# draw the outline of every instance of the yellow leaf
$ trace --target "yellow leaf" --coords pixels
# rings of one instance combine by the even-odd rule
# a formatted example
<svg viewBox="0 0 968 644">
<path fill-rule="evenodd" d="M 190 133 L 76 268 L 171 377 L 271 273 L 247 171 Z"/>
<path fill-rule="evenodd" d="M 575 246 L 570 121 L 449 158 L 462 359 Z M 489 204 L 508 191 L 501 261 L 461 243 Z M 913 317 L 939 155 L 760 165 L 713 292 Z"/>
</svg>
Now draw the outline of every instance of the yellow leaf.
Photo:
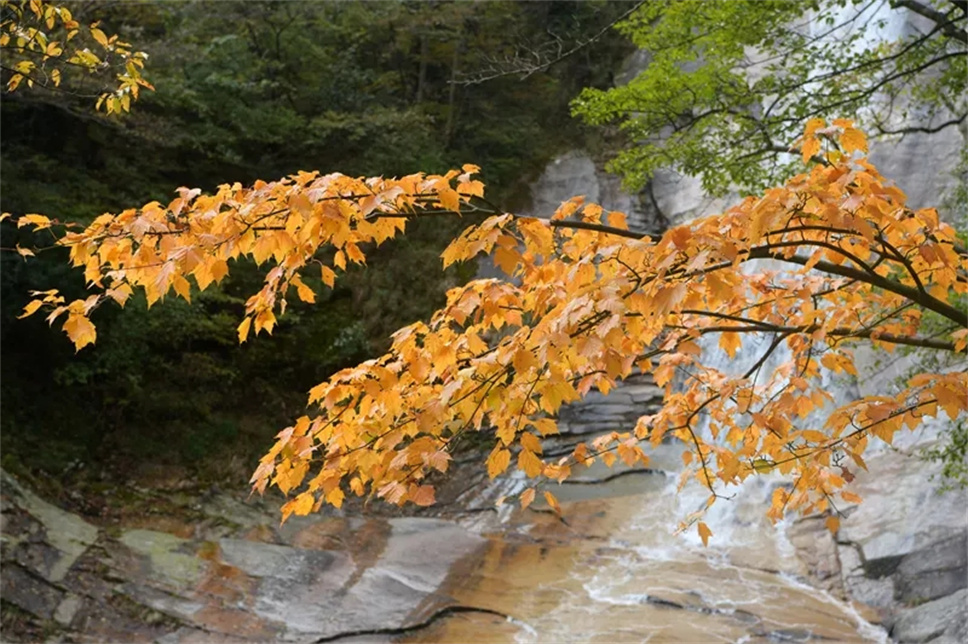
<svg viewBox="0 0 968 644">
<path fill-rule="evenodd" d="M 520 261 L 521 257 L 519 253 L 514 248 L 506 248 L 502 246 L 498 246 L 494 252 L 494 259 L 495 263 L 502 271 L 508 275 L 512 275 Z"/>
<path fill-rule="evenodd" d="M 445 188 L 439 192 L 438 196 L 442 209 L 459 213 L 460 207 L 460 197 L 457 191 L 450 188 Z"/>
<path fill-rule="evenodd" d="M 172 284 L 176 293 L 184 299 L 189 302 L 191 301 L 190 292 L 190 283 L 181 274 L 175 274 L 172 278 Z"/>
<path fill-rule="evenodd" d="M 18 229 L 27 225 L 33 225 L 38 230 L 44 229 L 51 226 L 51 220 L 45 216 L 37 214 L 28 214 L 20 217 L 17 222 Z"/>
<path fill-rule="evenodd" d="M 240 344 L 245 342 L 247 338 L 252 320 L 252 318 L 247 316 L 238 327 L 238 336 Z"/>
<path fill-rule="evenodd" d="M 708 540 L 713 534 L 710 528 L 703 522 L 698 522 L 698 533 L 705 547 L 708 547 Z"/>
<path fill-rule="evenodd" d="M 323 265 L 321 268 L 321 278 L 324 284 L 332 289 L 335 283 L 336 275 L 334 271 L 327 266 Z"/>
<path fill-rule="evenodd" d="M 852 503 L 858 504 L 862 502 L 862 498 L 858 495 L 848 491 L 841 491 L 840 495 L 845 502 Z"/>
<path fill-rule="evenodd" d="M 282 508 L 283 518 L 283 522 L 287 519 L 289 515 L 294 514 L 298 516 L 306 516 L 311 512 L 315 502 L 315 498 L 313 494 L 307 492 L 303 492 L 296 497 L 287 502 Z"/>
<path fill-rule="evenodd" d="M 91 29 L 91 34 L 96 41 L 104 48 L 108 48 L 109 43 L 107 37 L 103 31 L 97 28 L 92 26 Z"/>
<path fill-rule="evenodd" d="M 33 300 L 25 306 L 22 314 L 17 318 L 20 319 L 28 317 L 32 315 L 42 306 L 43 302 L 42 300 Z"/>
<path fill-rule="evenodd" d="M 311 303 L 315 303 L 315 294 L 297 275 L 292 279 L 292 283 L 296 286 L 298 297 L 304 302 Z"/>
<path fill-rule="evenodd" d="M 87 318 L 82 315 L 76 314 L 71 314 L 63 325 L 63 329 L 74 344 L 77 352 L 88 344 L 93 344 L 96 340 L 96 331 L 94 326 Z"/>
<path fill-rule="evenodd" d="M 755 471 L 759 473 L 767 473 L 771 471 L 775 466 L 774 462 L 764 458 L 757 458 L 752 461 L 752 466 Z"/>
<path fill-rule="evenodd" d="M 805 128 L 805 136 L 809 137 L 813 135 L 816 131 L 826 126 L 825 120 L 821 118 L 812 118 L 806 123 Z"/>
<path fill-rule="evenodd" d="M 333 488 L 330 492 L 325 495 L 325 500 L 336 508 L 340 508 L 343 502 L 345 494 L 339 486 Z"/>
<path fill-rule="evenodd" d="M 610 211 L 607 216 L 607 221 L 609 226 L 626 230 L 628 229 L 627 218 L 625 214 L 617 211 Z"/>
<path fill-rule="evenodd" d="M 518 469 L 524 472 L 529 478 L 533 478 L 541 474 L 543 467 L 542 461 L 532 452 L 527 449 L 522 449 L 518 457 Z"/>
<path fill-rule="evenodd" d="M 861 131 L 847 126 L 840 138 L 840 143 L 844 150 L 848 155 L 855 151 L 867 152 L 868 148 L 866 137 Z"/>
<path fill-rule="evenodd" d="M 354 477 L 350 482 L 350 489 L 358 496 L 362 496 L 365 491 L 364 485 L 362 481 L 359 477 Z"/>
<path fill-rule="evenodd" d="M 542 444 L 539 438 L 533 434 L 525 432 L 520 435 L 519 441 L 525 449 L 539 454 L 543 452 Z"/>
<path fill-rule="evenodd" d="M 364 264 L 366 263 L 364 254 L 359 249 L 357 245 L 353 243 L 347 243 L 344 249 L 348 258 L 355 263 L 360 264 Z"/>
<path fill-rule="evenodd" d="M 313 206 L 307 195 L 301 192 L 292 196 L 289 201 L 289 208 L 305 218 L 312 216 Z"/>
<path fill-rule="evenodd" d="M 801 148 L 802 159 L 804 163 L 808 163 L 813 157 L 819 153 L 821 146 L 820 141 L 816 138 L 811 136 L 804 139 Z"/>
<path fill-rule="evenodd" d="M 489 477 L 493 478 L 505 471 L 510 463 L 511 452 L 498 446 L 493 449 L 486 462 Z"/>
</svg>

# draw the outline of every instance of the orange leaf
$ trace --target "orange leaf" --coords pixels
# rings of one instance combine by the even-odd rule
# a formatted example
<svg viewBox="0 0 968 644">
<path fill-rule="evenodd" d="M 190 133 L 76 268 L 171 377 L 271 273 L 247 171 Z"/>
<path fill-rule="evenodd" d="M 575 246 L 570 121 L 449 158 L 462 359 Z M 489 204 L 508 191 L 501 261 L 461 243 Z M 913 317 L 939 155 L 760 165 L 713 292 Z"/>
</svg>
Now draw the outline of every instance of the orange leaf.
<svg viewBox="0 0 968 644">
<path fill-rule="evenodd" d="M 561 514 L 561 509 L 557 499 L 550 491 L 545 491 L 544 496 L 545 500 L 554 512 L 559 515 Z"/>
<path fill-rule="evenodd" d="M 521 506 L 522 510 L 526 509 L 527 507 L 531 505 L 534 500 L 535 496 L 535 488 L 529 488 L 523 492 L 520 497 Z"/>
<path fill-rule="evenodd" d="M 830 516 L 825 519 L 825 524 L 827 528 L 832 534 L 836 534 L 839 529 L 840 525 L 839 517 L 834 516 Z"/>
<path fill-rule="evenodd" d="M 426 507 L 435 504 L 435 488 L 430 485 L 423 485 L 418 487 L 411 496 L 411 500 L 417 505 Z"/>
<path fill-rule="evenodd" d="M 709 527 L 703 522 L 698 522 L 697 529 L 698 529 L 698 533 L 703 543 L 704 547 L 708 547 L 708 540 L 713 534 Z"/>
</svg>

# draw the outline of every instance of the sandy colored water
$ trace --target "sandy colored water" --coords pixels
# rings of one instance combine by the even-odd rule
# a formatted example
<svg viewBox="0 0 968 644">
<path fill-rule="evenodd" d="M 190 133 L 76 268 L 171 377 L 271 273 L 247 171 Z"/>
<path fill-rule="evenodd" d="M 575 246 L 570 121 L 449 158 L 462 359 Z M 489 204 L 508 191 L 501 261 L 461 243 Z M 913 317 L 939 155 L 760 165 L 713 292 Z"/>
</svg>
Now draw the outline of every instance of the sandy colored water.
<svg viewBox="0 0 968 644">
<path fill-rule="evenodd" d="M 601 486 L 562 486 L 558 491 L 567 524 L 547 512 L 527 510 L 512 517 L 505 531 L 491 535 L 483 553 L 465 560 L 452 573 L 440 594 L 456 604 L 496 611 L 512 617 L 508 620 L 492 614 L 464 613 L 450 615 L 403 642 L 717 642 L 799 641 L 820 638 L 841 642 L 883 641 L 883 632 L 863 621 L 848 605 L 798 580 L 803 568 L 783 534 L 760 517 L 762 504 L 755 513 L 743 505 L 731 506 L 707 518 L 715 534 L 709 548 L 703 548 L 695 535 L 672 536 L 676 522 L 699 497 L 675 496 L 662 475 L 638 475 L 618 478 L 604 496 Z"/>
</svg>

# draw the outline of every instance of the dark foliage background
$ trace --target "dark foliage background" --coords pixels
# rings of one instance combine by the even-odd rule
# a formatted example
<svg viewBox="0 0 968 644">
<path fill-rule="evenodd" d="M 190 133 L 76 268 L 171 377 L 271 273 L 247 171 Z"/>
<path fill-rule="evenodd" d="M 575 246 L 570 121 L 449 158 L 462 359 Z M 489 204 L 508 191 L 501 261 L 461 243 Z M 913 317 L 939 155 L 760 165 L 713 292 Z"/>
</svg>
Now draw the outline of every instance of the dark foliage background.
<svg viewBox="0 0 968 644">
<path fill-rule="evenodd" d="M 471 86 L 452 82 L 526 47 L 538 46 L 553 35 L 566 42 L 600 30 L 631 6 L 621 2 L 245 2 L 87 3 L 72 5 L 80 22 L 101 19 L 108 33 L 119 33 L 150 55 L 146 74 L 154 85 L 123 119 L 101 117 L 86 100 L 67 92 L 6 94 L 0 106 L 2 210 L 18 214 L 38 212 L 61 219 L 81 221 L 153 200 L 168 201 L 178 185 L 212 189 L 221 183 L 273 179 L 305 168 L 359 175 L 399 175 L 417 171 L 438 172 L 470 162 L 481 165 L 491 198 L 511 209 L 527 201 L 527 182 L 555 152 L 575 145 L 587 135 L 568 115 L 568 102 L 583 87 L 606 87 L 629 46 L 618 37 L 604 39 L 525 81 L 511 75 Z M 68 340 L 39 317 L 16 320 L 32 289 L 59 288 L 73 298 L 85 291 L 81 278 L 66 269 L 66 255 L 55 249 L 26 262 L 14 253 L 0 253 L 2 359 L 0 363 L 2 455 L 4 468 L 64 482 L 91 473 L 121 481 L 151 467 L 174 465 L 188 469 L 198 482 L 244 479 L 275 431 L 301 412 L 308 389 L 335 371 L 383 350 L 393 329 L 430 314 L 448 287 L 473 277 L 473 265 L 441 273 L 438 255 L 448 240 L 469 222 L 457 220 L 412 228 L 404 238 L 369 255 L 370 268 L 349 274 L 311 306 L 291 306 L 274 333 L 238 347 L 235 332 L 246 299 L 262 282 L 255 266 L 238 266 L 220 291 L 197 295 L 190 304 L 174 299 L 147 311 L 143 300 L 130 302 L 125 313 L 106 307 L 98 311 L 99 343 L 75 356 Z M 2 245 L 49 243 L 50 239 L 21 239 L 14 227 L 4 224 Z"/>
</svg>

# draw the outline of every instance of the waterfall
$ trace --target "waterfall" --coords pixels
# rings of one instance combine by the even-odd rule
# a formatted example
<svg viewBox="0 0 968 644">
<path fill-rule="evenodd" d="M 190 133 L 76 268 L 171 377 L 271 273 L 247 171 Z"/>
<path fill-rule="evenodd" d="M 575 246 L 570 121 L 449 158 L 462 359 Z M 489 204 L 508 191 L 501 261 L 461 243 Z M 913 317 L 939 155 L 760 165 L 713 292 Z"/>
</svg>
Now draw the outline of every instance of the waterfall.
<svg viewBox="0 0 968 644">
<path fill-rule="evenodd" d="M 935 419 L 914 435 L 900 436 L 893 447 L 874 440 L 867 459 L 871 472 L 859 472 L 851 488 L 866 500 L 858 507 L 848 508 L 837 535 L 830 535 L 820 519 L 787 519 L 774 526 L 764 517 L 772 491 L 783 479 L 771 474 L 753 477 L 727 492 L 736 498 L 715 503 L 704 518 L 714 535 L 707 549 L 693 531 L 674 536 L 678 521 L 704 504 L 709 492 L 692 483 L 677 491 L 681 446 L 663 443 L 651 457 L 651 469 L 618 476 L 598 465 L 554 490 L 566 511 L 563 524 L 546 514 L 502 511 L 500 528 L 493 526 L 485 558 L 467 570 L 453 595 L 461 602 L 503 611 L 515 617 L 503 641 L 534 642 L 555 641 L 801 641 L 822 636 L 837 641 L 924 641 L 945 632 L 952 642 L 968 635 L 968 560 L 968 492 L 939 490 L 938 466 L 917 458 L 918 449 L 950 429 L 950 422 Z M 553 160 L 532 187 L 531 216 L 548 217 L 562 201 L 578 194 L 607 208 L 626 212 L 631 229 L 651 233 L 730 206 L 730 199 L 711 199 L 702 192 L 698 179 L 667 170 L 658 172 L 643 194 L 629 195 L 582 150 L 573 150 Z M 912 208 L 938 205 L 959 182 L 953 171 L 965 145 L 965 131 L 951 128 L 937 134 L 915 132 L 873 142 L 871 161 L 907 192 Z M 637 416 L 652 412 L 662 393 L 644 378 L 633 376 L 605 398 L 596 392 L 560 412 L 562 435 L 547 451 L 555 454 L 596 432 L 631 429 Z M 886 368 L 883 354 L 858 349 L 858 379 L 823 374 L 823 385 L 838 406 L 863 395 L 888 394 L 897 377 L 916 369 L 916 356 L 892 356 Z M 703 362 L 727 372 L 740 371 L 754 363 L 765 349 L 765 338 L 748 337 L 735 361 L 706 338 Z M 898 12 L 881 2 L 869 38 L 892 38 L 918 27 L 919 16 Z M 481 624 L 450 622 L 429 641 L 471 640 Z M 628 80 L 648 61 L 641 52 L 633 55 L 617 78 Z M 497 487 L 504 492 L 519 490 L 525 481 L 513 479 Z M 763 367 L 768 370 L 786 359 L 781 348 Z"/>
</svg>

